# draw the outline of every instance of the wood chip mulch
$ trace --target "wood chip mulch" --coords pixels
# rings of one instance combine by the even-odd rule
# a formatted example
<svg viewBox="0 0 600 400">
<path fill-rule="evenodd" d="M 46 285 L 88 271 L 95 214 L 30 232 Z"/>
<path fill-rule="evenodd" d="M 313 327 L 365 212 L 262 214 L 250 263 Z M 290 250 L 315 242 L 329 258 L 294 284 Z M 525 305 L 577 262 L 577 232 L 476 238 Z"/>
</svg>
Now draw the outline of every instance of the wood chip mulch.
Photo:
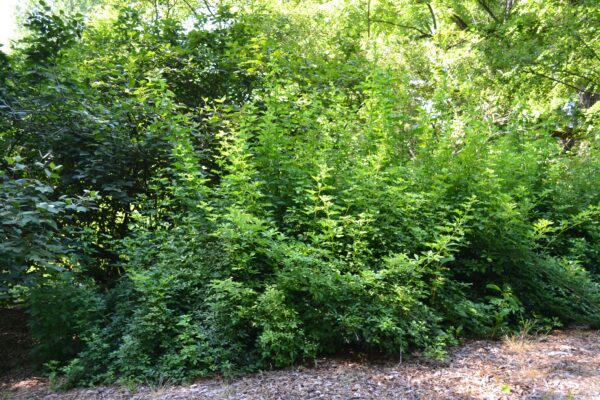
<svg viewBox="0 0 600 400">
<path fill-rule="evenodd" d="M 469 400 L 530 399 L 550 400 L 557 399 L 600 399 L 600 331 L 576 329 L 565 331 L 556 331 L 549 335 L 522 340 L 512 339 L 497 342 L 485 341 L 471 341 L 453 350 L 443 364 L 416 359 L 400 364 L 388 362 L 376 364 L 349 360 L 321 359 L 314 368 L 300 367 L 261 373 L 230 381 L 215 379 L 203 380 L 191 385 L 179 386 L 164 385 L 139 387 L 133 392 L 118 386 L 77 389 L 66 392 L 52 392 L 46 379 L 32 378 L 0 383 L 0 399 L 34 399 L 73 400 L 77 399 L 128 400 L 158 399 L 165 400 L 194 399 L 229 400 L 281 400 L 304 399 L 358 400 L 367 399 L 462 399 Z"/>
</svg>

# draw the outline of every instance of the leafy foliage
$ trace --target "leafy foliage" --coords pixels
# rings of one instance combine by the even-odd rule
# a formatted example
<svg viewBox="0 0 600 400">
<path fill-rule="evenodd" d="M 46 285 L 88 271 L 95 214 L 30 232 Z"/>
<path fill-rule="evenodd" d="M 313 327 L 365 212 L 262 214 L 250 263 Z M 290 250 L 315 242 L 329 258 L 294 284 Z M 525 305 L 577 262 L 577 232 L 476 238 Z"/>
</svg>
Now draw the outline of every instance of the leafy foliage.
<svg viewBox="0 0 600 400">
<path fill-rule="evenodd" d="M 596 183 L 600 168 L 597 79 L 600 49 L 590 33 L 598 27 L 593 2 L 481 1 L 354 1 L 341 2 L 220 2 L 109 2 L 100 16 L 83 18 L 43 6 L 32 9 L 24 39 L 2 64 L 0 141 L 3 145 L 1 250 L 3 283 L 31 306 L 31 329 L 39 344 L 36 353 L 70 384 L 96 384 L 102 382 L 184 381 L 215 373 L 228 375 L 307 362 L 319 355 L 353 350 L 397 358 L 420 350 L 429 357 L 442 358 L 446 347 L 470 336 L 500 337 L 531 321 L 600 324 L 600 192 Z"/>
</svg>

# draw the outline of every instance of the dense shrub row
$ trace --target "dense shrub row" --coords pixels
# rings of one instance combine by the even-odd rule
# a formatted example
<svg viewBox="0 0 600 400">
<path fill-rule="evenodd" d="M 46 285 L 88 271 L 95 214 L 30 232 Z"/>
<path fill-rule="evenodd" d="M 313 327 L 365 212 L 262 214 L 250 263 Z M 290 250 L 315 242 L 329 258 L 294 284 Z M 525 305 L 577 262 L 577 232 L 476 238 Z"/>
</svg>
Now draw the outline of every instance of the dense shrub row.
<svg viewBox="0 0 600 400">
<path fill-rule="evenodd" d="M 574 322 L 600 324 L 600 217 L 598 108 L 579 105 L 573 87 L 526 75 L 501 75 L 504 40 L 482 36 L 494 21 L 463 31 L 440 2 L 434 35 L 406 36 L 401 20 L 384 26 L 373 21 L 395 16 L 386 2 L 375 2 L 367 23 L 359 1 L 337 6 L 255 5 L 239 12 L 235 5 L 190 13 L 187 1 L 160 8 L 115 3 L 107 17 L 94 19 L 84 28 L 76 17 L 53 13 L 49 7 L 34 9 L 28 21 L 31 32 L 4 62 L 1 93 L 6 105 L 0 121 L 0 142 L 5 146 L 2 182 L 1 268 L 5 302 L 27 301 L 38 359 L 71 384 L 160 380 L 184 381 L 213 373 L 230 374 L 307 362 L 318 355 L 354 350 L 398 358 L 417 350 L 430 357 L 443 358 L 446 347 L 465 337 L 501 337 L 531 320 L 541 329 Z M 536 15 L 534 2 L 526 2 L 496 28 L 504 35 L 514 35 L 543 52 L 549 38 L 508 28 Z M 397 18 L 430 18 L 414 5 Z M 555 4 L 538 22 L 542 24 L 566 11 Z M 536 60 L 518 59 L 524 70 L 540 67 Z M 548 98 L 529 98 L 537 90 Z"/>
</svg>

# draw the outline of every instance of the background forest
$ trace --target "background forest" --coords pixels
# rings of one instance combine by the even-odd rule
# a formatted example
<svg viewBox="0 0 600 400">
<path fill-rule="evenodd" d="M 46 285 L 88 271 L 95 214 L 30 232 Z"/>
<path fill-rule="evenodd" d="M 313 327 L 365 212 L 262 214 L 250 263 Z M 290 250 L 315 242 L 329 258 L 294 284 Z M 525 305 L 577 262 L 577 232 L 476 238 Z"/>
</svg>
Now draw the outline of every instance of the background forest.
<svg viewBox="0 0 600 400">
<path fill-rule="evenodd" d="M 500 337 L 525 325 L 539 329 L 573 323 L 600 326 L 600 10 L 596 0 L 205 0 L 60 0 L 30 3 L 22 17 L 22 39 L 0 57 L 0 306 L 28 307 L 35 359 L 70 386 L 111 382 L 184 381 L 215 373 L 228 375 L 307 362 L 316 357 L 350 350 L 396 357 L 416 351 L 440 359 L 448 346 L 468 337 Z"/>
</svg>

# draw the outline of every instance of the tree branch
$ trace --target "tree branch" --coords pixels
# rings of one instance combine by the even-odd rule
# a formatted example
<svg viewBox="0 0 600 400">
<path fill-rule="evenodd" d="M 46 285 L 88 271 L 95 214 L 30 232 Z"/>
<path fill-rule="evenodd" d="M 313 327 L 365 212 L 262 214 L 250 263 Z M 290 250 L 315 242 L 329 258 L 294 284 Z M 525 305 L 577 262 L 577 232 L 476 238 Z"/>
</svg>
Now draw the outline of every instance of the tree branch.
<svg viewBox="0 0 600 400">
<path fill-rule="evenodd" d="M 500 22 L 484 0 L 477 0 L 477 3 L 481 5 L 488 15 L 497 23 Z"/>
<path fill-rule="evenodd" d="M 368 39 L 370 39 L 371 35 L 371 0 L 368 0 L 367 3 L 367 27 Z"/>
<path fill-rule="evenodd" d="M 187 0 L 183 0 L 183 1 L 187 6 L 193 14 L 197 19 L 200 19 L 200 17 L 196 11 Z"/>
<path fill-rule="evenodd" d="M 430 13 L 432 20 L 432 24 L 433 29 L 432 33 L 434 33 L 437 29 L 437 24 L 436 19 L 433 8 L 432 7 L 430 3 L 426 3 Z"/>
<path fill-rule="evenodd" d="M 208 0 L 202 0 L 203 4 L 204 2 L 205 7 L 208 12 L 212 17 L 212 18 L 216 20 L 217 19 L 216 15 L 212 12 L 210 5 L 208 2 Z"/>
<path fill-rule="evenodd" d="M 553 81 L 553 82 L 561 84 L 573 89 L 579 92 L 582 89 L 570 84 L 558 79 L 551 76 L 546 75 L 533 70 L 529 68 L 524 71 L 534 75 Z"/>
<path fill-rule="evenodd" d="M 516 0 L 505 0 L 505 19 L 506 21 L 509 17 L 516 2 Z"/>
<path fill-rule="evenodd" d="M 575 31 L 574 34 L 577 39 L 587 48 L 596 59 L 600 61 L 600 57 L 592 47 L 580 36 L 578 32 Z"/>
<path fill-rule="evenodd" d="M 386 24 L 398 27 L 417 31 L 417 32 L 421 33 L 423 37 L 432 37 L 431 33 L 425 31 L 417 27 L 409 25 L 405 25 L 396 23 L 391 21 L 372 19 L 371 22 L 383 23 Z"/>
<path fill-rule="evenodd" d="M 566 69 L 562 69 L 558 71 L 572 76 L 574 76 L 583 79 L 592 84 L 592 87 L 596 87 L 598 84 L 595 80 L 591 78 L 584 75 L 582 75 L 578 73 L 570 71 Z"/>
<path fill-rule="evenodd" d="M 458 26 L 460 30 L 466 30 L 468 29 L 468 25 L 457 13 L 453 14 L 451 18 L 454 23 Z"/>
<path fill-rule="evenodd" d="M 154 5 L 155 17 L 155 22 L 158 22 L 160 18 L 158 2 L 159 1 L 155 0 L 153 1 Z"/>
</svg>

